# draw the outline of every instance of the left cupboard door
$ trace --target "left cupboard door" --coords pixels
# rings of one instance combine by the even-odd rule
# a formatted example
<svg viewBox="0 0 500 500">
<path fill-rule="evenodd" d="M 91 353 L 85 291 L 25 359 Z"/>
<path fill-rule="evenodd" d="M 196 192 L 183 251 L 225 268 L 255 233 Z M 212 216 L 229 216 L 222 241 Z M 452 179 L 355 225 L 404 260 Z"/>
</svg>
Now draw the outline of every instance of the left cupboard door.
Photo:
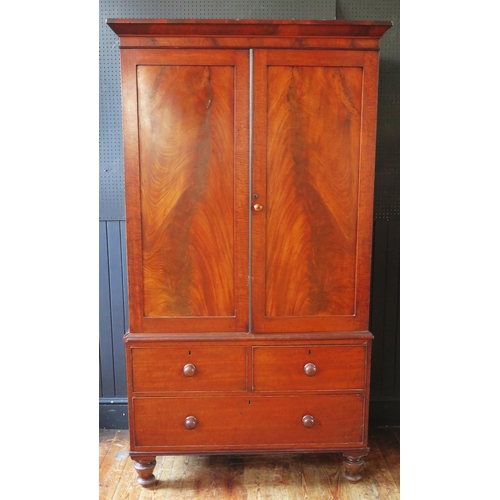
<svg viewBox="0 0 500 500">
<path fill-rule="evenodd" d="M 248 166 L 249 61 L 248 52 L 243 50 L 135 49 L 121 49 L 121 60 L 125 179 L 130 325 L 130 332 L 248 332 L 249 298 L 248 291 L 249 217 Z"/>
</svg>

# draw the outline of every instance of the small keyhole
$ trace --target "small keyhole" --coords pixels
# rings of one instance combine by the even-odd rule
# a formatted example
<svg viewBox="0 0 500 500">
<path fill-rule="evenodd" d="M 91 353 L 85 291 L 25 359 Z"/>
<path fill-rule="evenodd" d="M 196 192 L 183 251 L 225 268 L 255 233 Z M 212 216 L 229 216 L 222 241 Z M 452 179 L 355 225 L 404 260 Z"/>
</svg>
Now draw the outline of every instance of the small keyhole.
<svg viewBox="0 0 500 500">
<path fill-rule="evenodd" d="M 251 400 L 250 401 L 249 399 L 248 404 L 251 405 Z"/>
<path fill-rule="evenodd" d="M 259 198 L 258 197 L 258 194 L 254 194 L 253 197 L 255 199 Z"/>
<path fill-rule="evenodd" d="M 188 351 L 188 356 L 191 356 L 191 350 Z"/>
<path fill-rule="evenodd" d="M 311 349 L 310 351 L 309 349 L 308 354 L 311 355 L 312 353 Z"/>
</svg>

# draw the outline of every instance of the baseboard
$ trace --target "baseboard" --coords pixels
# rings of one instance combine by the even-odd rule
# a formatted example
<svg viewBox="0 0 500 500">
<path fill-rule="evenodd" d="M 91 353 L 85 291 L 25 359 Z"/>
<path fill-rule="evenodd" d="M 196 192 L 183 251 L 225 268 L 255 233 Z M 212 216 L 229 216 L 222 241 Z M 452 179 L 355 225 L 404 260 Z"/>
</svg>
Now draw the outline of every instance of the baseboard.
<svg viewBox="0 0 500 500">
<path fill-rule="evenodd" d="M 128 429 L 128 407 L 126 399 L 100 399 L 99 406 L 99 428 L 104 429 Z M 400 401 L 371 401 L 370 405 L 369 426 L 400 426 Z"/>
<path fill-rule="evenodd" d="M 370 401 L 369 418 L 369 426 L 379 427 L 380 426 L 400 426 L 400 401 Z"/>
<path fill-rule="evenodd" d="M 128 406 L 126 398 L 122 399 L 115 399 L 101 398 L 99 401 L 99 429 L 128 429 Z"/>
</svg>

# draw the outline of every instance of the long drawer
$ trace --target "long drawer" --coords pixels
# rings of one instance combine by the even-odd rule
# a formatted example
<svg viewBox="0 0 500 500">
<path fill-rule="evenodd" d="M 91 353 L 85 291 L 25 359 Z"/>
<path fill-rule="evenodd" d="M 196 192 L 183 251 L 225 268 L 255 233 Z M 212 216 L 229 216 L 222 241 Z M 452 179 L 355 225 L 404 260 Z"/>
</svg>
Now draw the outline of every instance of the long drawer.
<svg viewBox="0 0 500 500">
<path fill-rule="evenodd" d="M 305 346 L 257 346 L 253 348 L 253 390 L 258 391 L 305 391 L 365 389 L 366 379 L 367 347 L 362 345 L 309 345 Z"/>
<path fill-rule="evenodd" d="M 247 387 L 247 348 L 240 346 L 228 346 L 220 347 L 214 346 L 170 347 L 131 347 L 131 365 L 132 387 L 133 392 L 203 391 L 245 391 Z"/>
<path fill-rule="evenodd" d="M 189 450 L 201 446 L 206 450 L 228 447 L 232 449 L 248 449 L 269 446 L 280 449 L 311 447 L 317 449 L 362 443 L 364 438 L 365 395 L 361 393 L 349 395 L 328 395 L 276 396 L 270 397 L 254 395 L 227 397 L 223 396 L 178 398 L 162 397 L 134 397 L 131 414 L 134 431 L 132 446 L 134 450 L 149 449 L 177 450 L 182 449 Z"/>
</svg>

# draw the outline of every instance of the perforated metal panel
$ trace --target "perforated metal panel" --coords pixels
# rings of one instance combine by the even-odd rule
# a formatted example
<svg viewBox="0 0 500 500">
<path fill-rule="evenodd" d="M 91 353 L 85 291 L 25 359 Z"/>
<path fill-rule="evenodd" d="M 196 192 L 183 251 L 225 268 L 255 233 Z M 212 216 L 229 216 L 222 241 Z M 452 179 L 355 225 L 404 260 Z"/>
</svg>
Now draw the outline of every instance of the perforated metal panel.
<svg viewBox="0 0 500 500">
<path fill-rule="evenodd" d="M 123 153 L 122 148 L 120 76 L 118 38 L 105 23 L 105 18 L 192 18 L 205 19 L 209 18 L 272 19 L 336 19 L 336 0 L 213 0 L 157 0 L 101 0 L 100 5 L 100 220 L 121 220 L 125 218 L 124 209 Z"/>
<path fill-rule="evenodd" d="M 378 116 L 377 135 L 377 148 L 374 215 L 375 219 L 399 220 L 400 212 L 400 192 L 399 188 L 400 168 L 400 122 L 399 118 L 400 110 L 400 16 L 398 0 L 337 0 L 337 19 L 344 20 L 376 20 L 393 21 L 394 25 L 381 39 Z"/>
</svg>

